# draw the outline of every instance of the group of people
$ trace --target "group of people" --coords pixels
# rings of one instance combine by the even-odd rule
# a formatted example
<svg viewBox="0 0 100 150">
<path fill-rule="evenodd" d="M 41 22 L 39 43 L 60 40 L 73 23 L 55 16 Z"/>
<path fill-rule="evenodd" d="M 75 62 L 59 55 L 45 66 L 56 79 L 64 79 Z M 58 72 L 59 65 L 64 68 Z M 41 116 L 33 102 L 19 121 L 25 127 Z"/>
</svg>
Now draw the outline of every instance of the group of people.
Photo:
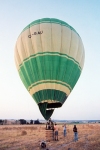
<svg viewBox="0 0 100 150">
<path fill-rule="evenodd" d="M 51 117 L 49 120 L 49 123 L 48 121 L 46 125 L 46 129 L 54 130 L 53 131 L 53 135 L 55 136 L 53 136 L 55 141 L 58 141 L 58 127 L 56 123 L 55 124 L 51 121 Z M 76 126 L 75 124 L 73 128 L 74 136 L 74 140 L 75 142 L 78 141 L 78 131 Z M 67 128 L 65 123 L 63 126 L 63 134 L 65 138 L 67 133 Z"/>
<path fill-rule="evenodd" d="M 78 141 L 78 133 L 76 125 L 75 124 L 73 128 L 74 136 L 74 140 L 75 142 Z M 58 140 L 58 129 L 57 124 L 55 124 L 54 129 L 55 140 Z M 66 124 L 64 124 L 63 127 L 63 133 L 64 137 L 66 137 L 67 131 Z"/>
</svg>

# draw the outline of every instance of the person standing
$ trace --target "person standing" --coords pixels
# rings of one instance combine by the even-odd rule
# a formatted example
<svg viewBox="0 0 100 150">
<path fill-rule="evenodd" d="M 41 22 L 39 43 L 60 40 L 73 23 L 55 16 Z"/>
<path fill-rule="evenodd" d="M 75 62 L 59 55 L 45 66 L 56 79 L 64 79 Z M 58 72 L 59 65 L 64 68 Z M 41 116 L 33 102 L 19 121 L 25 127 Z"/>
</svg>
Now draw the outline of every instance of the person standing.
<svg viewBox="0 0 100 150">
<path fill-rule="evenodd" d="M 73 128 L 74 136 L 74 140 L 75 142 L 78 141 L 78 133 L 76 125 L 75 124 Z"/>
<path fill-rule="evenodd" d="M 67 133 L 66 130 L 66 125 L 65 123 L 63 127 L 63 131 L 64 137 L 65 137 Z"/>
<path fill-rule="evenodd" d="M 58 141 L 58 127 L 56 123 L 55 122 L 54 131 L 54 137 L 55 141 Z"/>
</svg>

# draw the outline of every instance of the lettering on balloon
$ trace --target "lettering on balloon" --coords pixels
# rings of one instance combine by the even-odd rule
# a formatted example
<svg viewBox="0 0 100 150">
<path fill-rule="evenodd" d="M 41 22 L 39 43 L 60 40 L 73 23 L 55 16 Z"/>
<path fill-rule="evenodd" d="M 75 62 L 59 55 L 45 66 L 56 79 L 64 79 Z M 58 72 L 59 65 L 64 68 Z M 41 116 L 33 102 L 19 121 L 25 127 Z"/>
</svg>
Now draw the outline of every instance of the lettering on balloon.
<svg viewBox="0 0 100 150">
<path fill-rule="evenodd" d="M 29 35 L 28 34 L 28 38 L 30 38 L 35 35 L 38 35 L 43 33 L 43 31 L 37 31 L 39 32 L 35 32 Z"/>
</svg>

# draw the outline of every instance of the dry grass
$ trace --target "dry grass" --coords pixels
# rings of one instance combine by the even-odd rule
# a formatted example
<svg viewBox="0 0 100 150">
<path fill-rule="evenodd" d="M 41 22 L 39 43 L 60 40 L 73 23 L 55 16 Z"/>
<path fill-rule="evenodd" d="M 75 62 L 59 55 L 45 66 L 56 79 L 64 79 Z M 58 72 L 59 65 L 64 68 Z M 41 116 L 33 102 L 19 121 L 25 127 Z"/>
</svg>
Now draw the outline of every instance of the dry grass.
<svg viewBox="0 0 100 150">
<path fill-rule="evenodd" d="M 45 125 L 1 125 L 0 128 L 0 150 L 40 150 L 40 142 L 43 140 L 47 140 L 45 132 L 46 132 L 45 127 Z M 79 140 L 76 142 L 73 141 L 73 133 L 72 128 L 73 130 L 73 125 L 67 125 L 67 135 L 64 139 L 63 134 L 63 130 L 62 125 L 59 125 L 59 141 L 52 141 L 54 140 L 47 141 L 47 148 L 50 150 L 100 150 L 100 124 L 81 124 L 77 125 L 78 130 L 78 134 Z"/>
</svg>

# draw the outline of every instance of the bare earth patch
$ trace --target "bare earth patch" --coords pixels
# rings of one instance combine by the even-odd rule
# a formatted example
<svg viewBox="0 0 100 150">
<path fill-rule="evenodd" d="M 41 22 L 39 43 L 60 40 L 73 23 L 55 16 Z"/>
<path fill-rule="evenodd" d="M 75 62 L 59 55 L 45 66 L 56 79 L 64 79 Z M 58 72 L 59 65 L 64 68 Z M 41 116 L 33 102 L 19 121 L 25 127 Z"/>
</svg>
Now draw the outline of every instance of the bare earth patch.
<svg viewBox="0 0 100 150">
<path fill-rule="evenodd" d="M 47 140 L 46 138 L 46 134 L 45 125 L 36 125 L 32 124 L 34 125 L 0 125 L 0 150 L 40 150 L 40 142 L 45 139 L 47 147 L 50 150 L 100 150 L 100 124 L 78 124 L 77 126 L 78 130 L 78 134 L 79 140 L 76 142 L 74 142 L 73 137 L 74 139 L 73 129 L 73 125 L 67 125 L 67 136 L 65 137 L 63 137 L 63 128 L 61 124 L 57 125 L 59 126 L 59 141 Z"/>
</svg>

